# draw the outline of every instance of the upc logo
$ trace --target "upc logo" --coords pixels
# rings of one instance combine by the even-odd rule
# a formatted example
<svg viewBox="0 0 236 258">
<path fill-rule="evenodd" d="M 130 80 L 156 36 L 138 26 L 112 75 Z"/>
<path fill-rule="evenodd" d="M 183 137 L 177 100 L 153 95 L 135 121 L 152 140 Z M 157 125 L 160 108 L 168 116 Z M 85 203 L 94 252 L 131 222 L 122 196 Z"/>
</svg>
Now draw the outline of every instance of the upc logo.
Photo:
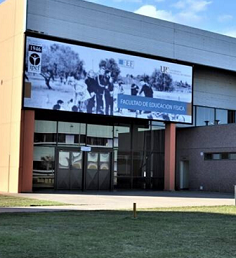
<svg viewBox="0 0 236 258">
<path fill-rule="evenodd" d="M 38 54 L 34 53 L 32 53 L 29 58 L 31 64 L 34 65 L 39 65 L 40 61 L 40 58 Z"/>
<path fill-rule="evenodd" d="M 167 73 L 165 74 L 169 73 L 169 67 L 164 66 L 160 66 L 160 71 L 163 73 Z"/>
<path fill-rule="evenodd" d="M 28 50 L 28 72 L 37 73 L 41 73 L 41 66 L 42 46 L 34 45 L 30 44 Z"/>
</svg>

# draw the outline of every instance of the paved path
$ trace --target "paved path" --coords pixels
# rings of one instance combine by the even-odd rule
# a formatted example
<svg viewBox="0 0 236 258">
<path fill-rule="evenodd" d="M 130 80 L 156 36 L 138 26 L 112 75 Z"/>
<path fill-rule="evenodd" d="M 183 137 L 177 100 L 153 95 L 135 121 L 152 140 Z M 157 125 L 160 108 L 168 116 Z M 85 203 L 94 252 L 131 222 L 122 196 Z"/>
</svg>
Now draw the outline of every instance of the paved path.
<svg viewBox="0 0 236 258">
<path fill-rule="evenodd" d="M 171 207 L 201 206 L 231 205 L 235 204 L 234 198 L 233 194 L 206 193 L 202 192 L 116 192 L 74 193 L 63 192 L 65 193 L 37 193 L 13 194 L 16 196 L 42 200 L 56 201 L 72 205 L 70 206 L 31 207 L 23 208 L 25 207 L 13 208 L 0 208 L 0 212 L 26 212 L 47 211 L 70 210 L 107 210 L 128 209 L 132 209 L 133 203 L 137 203 L 137 209 L 142 208 Z"/>
</svg>

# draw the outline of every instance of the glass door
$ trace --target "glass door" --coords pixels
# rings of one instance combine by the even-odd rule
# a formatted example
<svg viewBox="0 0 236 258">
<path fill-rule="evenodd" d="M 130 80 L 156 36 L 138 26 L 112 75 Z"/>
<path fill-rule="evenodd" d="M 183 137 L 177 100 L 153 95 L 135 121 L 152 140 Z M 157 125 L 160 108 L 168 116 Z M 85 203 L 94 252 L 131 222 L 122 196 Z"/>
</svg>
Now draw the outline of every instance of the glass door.
<svg viewBox="0 0 236 258">
<path fill-rule="evenodd" d="M 56 180 L 57 184 L 57 189 L 69 190 L 73 190 L 82 189 L 82 171 L 83 167 L 82 156 L 82 152 L 68 149 L 59 149 L 57 153 L 58 155 L 57 154 L 58 159 Z"/>
<path fill-rule="evenodd" d="M 109 152 L 105 150 L 102 150 L 98 151 L 92 151 L 87 153 L 86 177 L 86 190 L 110 190 L 111 186 L 111 152 Z"/>
</svg>

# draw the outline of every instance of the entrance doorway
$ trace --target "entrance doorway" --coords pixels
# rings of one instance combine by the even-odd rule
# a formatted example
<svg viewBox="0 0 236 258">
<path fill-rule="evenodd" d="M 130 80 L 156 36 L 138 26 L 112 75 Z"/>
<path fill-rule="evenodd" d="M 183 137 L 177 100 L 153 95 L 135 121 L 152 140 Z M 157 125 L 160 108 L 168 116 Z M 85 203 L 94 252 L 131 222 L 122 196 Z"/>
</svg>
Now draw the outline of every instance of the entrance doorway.
<svg viewBox="0 0 236 258">
<path fill-rule="evenodd" d="M 86 165 L 87 163 L 86 170 L 86 189 L 89 190 L 106 190 L 110 189 L 111 177 L 111 152 L 104 151 L 102 152 L 96 151 L 92 151 L 87 153 L 87 160 Z"/>
<path fill-rule="evenodd" d="M 56 180 L 56 189 L 59 190 L 111 190 L 112 170 L 112 150 L 93 148 L 88 152 L 83 151 L 79 151 L 74 148 L 59 148 L 57 151 L 57 157 Z"/>
<path fill-rule="evenodd" d="M 75 190 L 82 189 L 83 175 L 83 154 L 81 151 L 77 151 L 72 149 L 60 149 L 59 148 L 57 158 L 58 156 L 58 161 L 56 175 L 57 189 L 71 190 Z"/>
</svg>

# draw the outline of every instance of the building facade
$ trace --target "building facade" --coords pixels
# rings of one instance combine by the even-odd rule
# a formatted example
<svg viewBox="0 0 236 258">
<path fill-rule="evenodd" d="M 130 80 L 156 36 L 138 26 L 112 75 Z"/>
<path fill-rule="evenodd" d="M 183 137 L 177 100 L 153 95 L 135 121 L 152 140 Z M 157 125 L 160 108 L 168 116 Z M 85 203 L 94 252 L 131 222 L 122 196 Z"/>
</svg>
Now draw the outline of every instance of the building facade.
<svg viewBox="0 0 236 258">
<path fill-rule="evenodd" d="M 28 192 L 48 189 L 55 190 L 112 190 L 116 189 L 171 190 L 179 190 L 183 189 L 228 192 L 232 192 L 236 181 L 235 171 L 236 159 L 235 119 L 236 101 L 236 39 L 213 33 L 98 5 L 83 1 L 75 0 L 68 1 L 64 0 L 6 0 L 0 6 L 1 27 L 0 44 L 0 192 Z M 136 117 L 91 115 L 80 112 L 67 112 L 26 107 L 25 101 L 32 86 L 27 79 L 29 76 L 27 64 L 27 37 L 37 38 L 75 45 L 83 43 L 87 46 L 139 56 L 143 58 L 152 58 L 179 65 L 193 67 L 193 89 L 192 124 L 178 123 L 161 119 L 140 119 Z M 34 84 L 51 92 L 42 82 L 43 76 L 39 74 Z M 55 89 L 57 81 L 65 79 L 59 74 L 51 85 Z M 132 77 L 122 78 L 124 84 L 131 85 Z M 181 91 L 185 93 L 186 87 L 182 86 Z M 51 105 L 61 105 L 52 101 Z M 117 90 L 120 85 L 117 79 Z M 48 104 L 52 100 L 48 97 Z"/>
</svg>

